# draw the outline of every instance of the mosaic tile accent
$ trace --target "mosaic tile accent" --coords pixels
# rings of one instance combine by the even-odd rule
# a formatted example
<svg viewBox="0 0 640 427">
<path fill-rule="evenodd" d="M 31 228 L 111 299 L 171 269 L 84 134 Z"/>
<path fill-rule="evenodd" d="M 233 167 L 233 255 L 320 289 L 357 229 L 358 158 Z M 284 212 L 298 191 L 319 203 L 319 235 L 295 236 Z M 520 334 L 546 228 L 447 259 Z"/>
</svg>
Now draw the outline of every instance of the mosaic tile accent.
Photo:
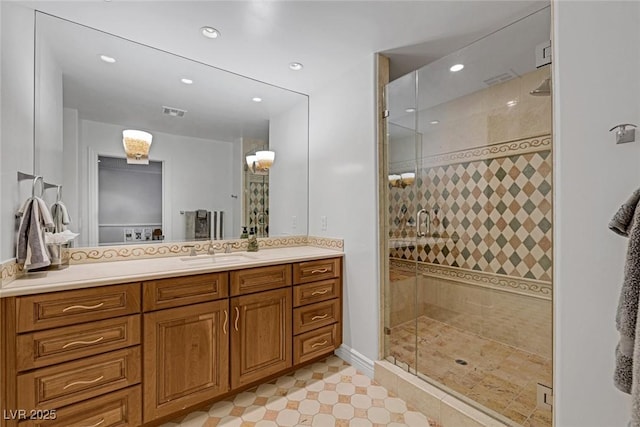
<svg viewBox="0 0 640 427">
<path fill-rule="evenodd" d="M 335 238 L 320 237 L 308 236 L 307 244 L 312 246 L 343 251 L 344 247 L 344 240 Z"/>
<path fill-rule="evenodd" d="M 524 426 L 551 427 L 551 411 L 537 408 L 536 383 L 551 385 L 552 379 L 552 360 L 483 337 L 438 321 L 426 316 L 420 316 L 418 319 L 398 326 L 391 329 L 389 350 L 392 362 L 400 366 L 416 369 L 421 375 L 471 399 L 495 412 Z M 455 360 L 464 360 L 466 364 L 458 364 Z"/>
<path fill-rule="evenodd" d="M 515 141 L 482 148 L 441 155 L 425 161 L 425 165 L 419 172 L 416 184 L 405 188 L 391 188 L 389 194 L 390 257 L 507 276 L 550 282 L 552 274 L 552 180 L 551 139 L 548 135 L 534 139 Z M 398 239 L 416 238 L 416 213 L 423 208 L 429 210 L 429 219 L 421 218 L 420 231 L 426 231 L 425 222 L 429 227 L 429 236 L 416 239 L 415 244 L 398 244 Z M 446 160 L 453 163 L 440 164 Z"/>
<path fill-rule="evenodd" d="M 390 259 L 390 266 L 396 270 L 394 274 L 398 275 L 398 270 L 409 273 L 413 273 L 417 272 L 425 276 L 433 277 L 451 280 L 458 282 L 510 292 L 522 294 L 551 301 L 552 295 L 552 286 L 551 282 L 539 281 L 531 279 L 526 279 L 457 268 L 427 263 L 408 261 L 396 259 Z"/>
<path fill-rule="evenodd" d="M 336 356 L 332 356 L 325 360 L 300 369 L 295 372 L 218 402 L 209 407 L 192 413 L 183 418 L 162 425 L 161 427 L 205 427 L 228 426 L 257 427 L 308 426 L 330 427 L 389 426 L 442 427 L 428 418 Z"/>
<path fill-rule="evenodd" d="M 0 281 L 0 285 L 4 285 L 10 283 L 22 274 L 22 267 L 16 263 L 15 259 L 4 262 L 0 266 L 0 274 L 1 272 Z"/>
<path fill-rule="evenodd" d="M 117 261 L 160 257 L 181 256 L 188 255 L 192 249 L 187 245 L 193 245 L 197 254 L 206 254 L 209 247 L 209 239 L 204 241 L 184 242 L 170 244 L 162 243 L 156 244 L 134 245 L 107 246 L 84 248 L 73 248 L 68 250 L 70 264 Z M 258 238 L 259 248 L 272 248 L 298 246 L 307 246 L 307 236 L 297 236 Z M 246 251 L 248 243 L 246 239 L 236 239 L 232 240 L 214 240 L 213 246 L 216 251 L 224 250 L 224 244 L 229 244 L 232 251 Z"/>
</svg>

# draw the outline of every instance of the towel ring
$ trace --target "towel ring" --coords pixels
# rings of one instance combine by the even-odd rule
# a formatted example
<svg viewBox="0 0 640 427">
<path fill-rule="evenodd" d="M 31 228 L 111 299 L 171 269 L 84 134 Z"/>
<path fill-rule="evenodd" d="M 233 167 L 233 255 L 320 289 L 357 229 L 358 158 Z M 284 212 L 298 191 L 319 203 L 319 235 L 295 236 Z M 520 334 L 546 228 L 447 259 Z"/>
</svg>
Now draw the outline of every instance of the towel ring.
<svg viewBox="0 0 640 427">
<path fill-rule="evenodd" d="M 40 197 L 42 197 L 44 193 L 44 181 L 42 176 L 35 176 L 33 180 L 32 189 L 32 197 L 35 197 L 35 190 L 38 180 L 40 180 L 41 184 L 41 189 L 39 198 Z"/>
</svg>

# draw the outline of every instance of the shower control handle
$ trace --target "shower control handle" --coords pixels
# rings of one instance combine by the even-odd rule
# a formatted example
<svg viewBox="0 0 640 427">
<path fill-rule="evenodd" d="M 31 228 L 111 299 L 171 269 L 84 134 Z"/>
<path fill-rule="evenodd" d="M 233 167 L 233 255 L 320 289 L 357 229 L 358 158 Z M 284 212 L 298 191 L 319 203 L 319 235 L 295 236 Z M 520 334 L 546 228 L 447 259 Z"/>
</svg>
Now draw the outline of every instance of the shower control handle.
<svg viewBox="0 0 640 427">
<path fill-rule="evenodd" d="M 416 216 L 416 223 L 417 237 L 426 237 L 430 232 L 429 228 L 430 228 L 429 212 L 425 209 L 420 209 L 422 210 L 419 210 Z M 427 221 L 425 222 L 426 230 L 425 232 L 421 232 L 420 229 L 420 218 L 423 213 L 427 215 Z"/>
</svg>

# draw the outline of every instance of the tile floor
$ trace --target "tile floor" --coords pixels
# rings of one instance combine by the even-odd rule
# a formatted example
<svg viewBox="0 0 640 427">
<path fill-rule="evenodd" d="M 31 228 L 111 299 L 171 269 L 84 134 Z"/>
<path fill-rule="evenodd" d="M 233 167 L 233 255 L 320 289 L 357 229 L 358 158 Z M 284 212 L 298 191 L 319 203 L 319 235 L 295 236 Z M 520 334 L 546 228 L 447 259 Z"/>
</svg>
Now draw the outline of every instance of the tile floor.
<svg viewBox="0 0 640 427">
<path fill-rule="evenodd" d="M 551 427 L 551 412 L 547 410 L 537 409 L 537 383 L 551 385 L 551 360 L 518 349 L 477 335 L 421 315 L 417 322 L 411 321 L 392 328 L 390 339 L 390 355 L 411 367 L 415 367 L 417 344 L 418 372 L 456 391 L 526 427 Z M 455 360 L 464 360 L 466 365 L 458 364 Z M 416 341 L 416 322 L 418 331 Z"/>
<path fill-rule="evenodd" d="M 282 427 L 286 426 L 357 427 L 363 426 L 376 427 L 388 426 L 393 427 L 413 426 L 418 427 L 442 427 L 410 407 L 404 402 L 336 356 L 332 356 L 324 360 L 222 401 L 213 404 L 210 408 L 194 412 L 179 420 L 164 424 L 160 427 Z"/>
</svg>

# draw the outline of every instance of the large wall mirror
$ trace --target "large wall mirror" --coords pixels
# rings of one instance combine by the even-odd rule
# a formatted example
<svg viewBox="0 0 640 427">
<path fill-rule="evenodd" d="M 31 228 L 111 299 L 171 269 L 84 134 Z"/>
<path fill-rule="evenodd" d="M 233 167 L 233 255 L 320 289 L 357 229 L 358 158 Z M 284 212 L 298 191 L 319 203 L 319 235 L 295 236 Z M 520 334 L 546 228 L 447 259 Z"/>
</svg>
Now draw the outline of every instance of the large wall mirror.
<svg viewBox="0 0 640 427">
<path fill-rule="evenodd" d="M 70 216 L 69 230 L 79 234 L 73 246 L 92 246 L 166 241 L 171 242 L 202 239 L 239 238 L 244 226 L 262 236 L 307 235 L 308 205 L 308 99 L 306 95 L 290 91 L 193 61 L 43 13 L 36 12 L 35 69 L 35 148 L 34 171 L 47 182 L 61 186 L 61 191 L 46 190 L 43 197 L 50 204 L 61 198 Z M 139 148 L 130 149 L 128 162 L 123 141 L 124 130 L 139 130 L 151 135 L 148 160 Z M 252 160 L 257 151 L 275 152 L 275 161 Z M 136 135 L 130 141 L 144 145 Z"/>
</svg>

